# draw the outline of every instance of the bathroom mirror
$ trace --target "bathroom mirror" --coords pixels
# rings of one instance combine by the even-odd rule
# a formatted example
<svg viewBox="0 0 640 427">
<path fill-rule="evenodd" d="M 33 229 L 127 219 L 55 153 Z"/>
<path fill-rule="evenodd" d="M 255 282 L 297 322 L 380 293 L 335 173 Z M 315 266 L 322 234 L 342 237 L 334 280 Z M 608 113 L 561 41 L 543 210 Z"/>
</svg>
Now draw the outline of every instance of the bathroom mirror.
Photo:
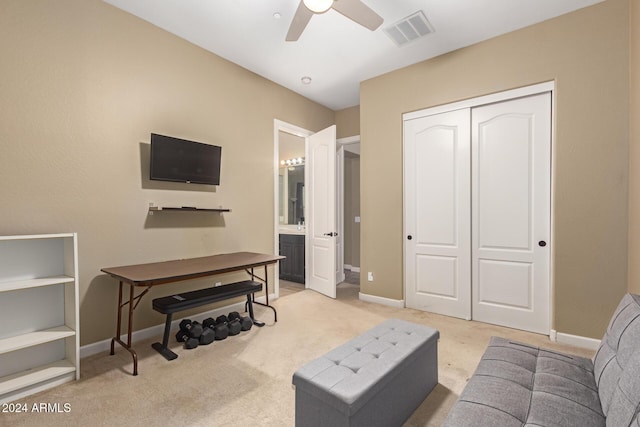
<svg viewBox="0 0 640 427">
<path fill-rule="evenodd" d="M 294 166 L 284 166 L 279 168 L 279 194 L 280 198 L 279 211 L 280 224 L 287 225 L 293 225 L 304 224 L 304 201 L 305 197 L 304 188 L 304 165 L 298 165 Z"/>
</svg>

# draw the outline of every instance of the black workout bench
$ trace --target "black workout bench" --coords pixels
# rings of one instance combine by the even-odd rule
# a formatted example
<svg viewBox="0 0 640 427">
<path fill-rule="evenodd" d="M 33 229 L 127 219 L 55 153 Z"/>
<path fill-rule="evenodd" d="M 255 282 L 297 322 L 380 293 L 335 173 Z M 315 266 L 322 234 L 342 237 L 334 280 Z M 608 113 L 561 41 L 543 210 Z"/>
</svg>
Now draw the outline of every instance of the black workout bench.
<svg viewBox="0 0 640 427">
<path fill-rule="evenodd" d="M 152 302 L 153 309 L 163 314 L 166 314 L 166 320 L 162 344 L 158 342 L 152 344 L 152 347 L 161 354 L 168 360 L 173 360 L 179 357 L 175 353 L 168 349 L 168 345 L 173 313 L 232 298 L 246 295 L 247 299 L 245 305 L 254 324 L 259 327 L 265 326 L 263 322 L 255 320 L 253 310 L 253 294 L 262 290 L 262 283 L 250 280 L 209 288 L 191 291 L 155 299 Z"/>
</svg>

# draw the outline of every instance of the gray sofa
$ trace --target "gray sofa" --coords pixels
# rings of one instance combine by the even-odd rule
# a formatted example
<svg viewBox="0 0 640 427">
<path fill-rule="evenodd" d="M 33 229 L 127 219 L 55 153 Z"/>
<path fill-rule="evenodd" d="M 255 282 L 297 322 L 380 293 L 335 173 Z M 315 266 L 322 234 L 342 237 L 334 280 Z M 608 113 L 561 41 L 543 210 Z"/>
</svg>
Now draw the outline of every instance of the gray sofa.
<svg viewBox="0 0 640 427">
<path fill-rule="evenodd" d="M 535 347 L 501 338 L 493 337 L 476 370 L 443 424 L 449 427 L 480 426 L 486 427 L 535 426 L 577 426 L 640 427 L 639 411 L 640 407 L 640 296 L 628 294 L 623 297 L 613 316 L 599 348 L 593 358 L 589 359 Z"/>
</svg>

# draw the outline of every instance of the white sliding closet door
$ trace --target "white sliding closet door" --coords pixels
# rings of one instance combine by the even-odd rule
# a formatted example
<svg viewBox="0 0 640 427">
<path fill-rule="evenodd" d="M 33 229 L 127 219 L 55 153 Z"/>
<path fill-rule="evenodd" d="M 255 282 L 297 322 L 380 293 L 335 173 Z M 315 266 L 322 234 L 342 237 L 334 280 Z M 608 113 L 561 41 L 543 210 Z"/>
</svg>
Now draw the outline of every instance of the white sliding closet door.
<svg viewBox="0 0 640 427">
<path fill-rule="evenodd" d="M 473 305 L 473 319 L 490 323 L 547 334 L 549 333 L 549 273 L 550 199 L 551 99 L 548 93 L 479 107 L 472 109 L 472 187 Z"/>
<path fill-rule="evenodd" d="M 407 307 L 546 334 L 550 332 L 550 270 L 551 172 L 551 92 L 530 92 L 507 100 L 494 98 L 451 110 L 441 107 L 431 115 L 414 115 L 404 120 L 404 165 L 405 297 Z"/>
<path fill-rule="evenodd" d="M 404 122 L 405 154 L 405 191 L 404 198 L 405 220 L 405 261 L 406 306 L 411 308 L 470 319 L 470 278 L 471 274 L 470 247 L 470 133 L 469 108 L 408 121 Z"/>
</svg>

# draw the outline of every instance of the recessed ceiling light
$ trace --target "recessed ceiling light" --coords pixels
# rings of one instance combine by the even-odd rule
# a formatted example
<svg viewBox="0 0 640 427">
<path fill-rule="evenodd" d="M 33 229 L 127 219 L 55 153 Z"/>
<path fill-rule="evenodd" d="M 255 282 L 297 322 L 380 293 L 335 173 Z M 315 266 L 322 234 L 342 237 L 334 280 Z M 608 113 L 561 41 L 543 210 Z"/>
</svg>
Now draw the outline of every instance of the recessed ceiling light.
<svg viewBox="0 0 640 427">
<path fill-rule="evenodd" d="M 282 15 L 280 14 L 282 13 L 276 12 L 273 14 L 273 18 L 276 19 L 280 19 Z"/>
<path fill-rule="evenodd" d="M 309 85 L 312 81 L 311 77 L 307 76 L 303 76 L 301 79 L 302 84 L 307 85 Z"/>
</svg>

